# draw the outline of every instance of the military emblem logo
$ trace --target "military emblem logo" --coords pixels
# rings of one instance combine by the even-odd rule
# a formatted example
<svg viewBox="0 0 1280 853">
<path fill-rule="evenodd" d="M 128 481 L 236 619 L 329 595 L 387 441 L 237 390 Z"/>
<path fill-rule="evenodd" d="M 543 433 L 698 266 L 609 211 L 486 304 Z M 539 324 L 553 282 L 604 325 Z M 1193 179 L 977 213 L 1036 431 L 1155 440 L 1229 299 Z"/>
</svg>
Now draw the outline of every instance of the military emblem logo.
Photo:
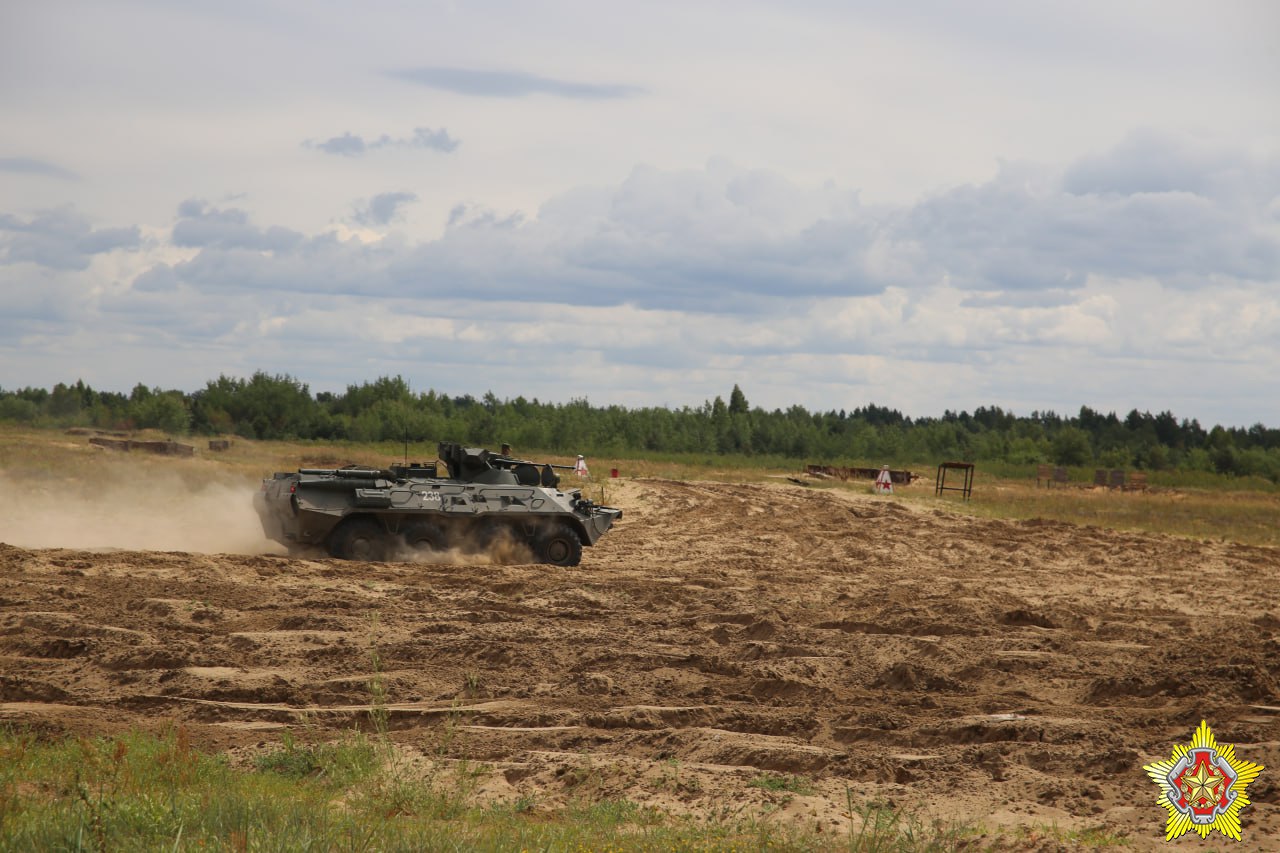
<svg viewBox="0 0 1280 853">
<path fill-rule="evenodd" d="M 1156 802 L 1167 809 L 1166 842 L 1193 830 L 1204 840 L 1213 829 L 1237 841 L 1241 840 L 1240 813 L 1250 802 L 1246 794 L 1247 787 L 1259 774 L 1264 766 L 1236 758 L 1234 744 L 1218 745 L 1206 721 L 1202 720 L 1189 745 L 1175 745 L 1170 759 L 1143 766 L 1148 775 L 1162 790 Z"/>
</svg>

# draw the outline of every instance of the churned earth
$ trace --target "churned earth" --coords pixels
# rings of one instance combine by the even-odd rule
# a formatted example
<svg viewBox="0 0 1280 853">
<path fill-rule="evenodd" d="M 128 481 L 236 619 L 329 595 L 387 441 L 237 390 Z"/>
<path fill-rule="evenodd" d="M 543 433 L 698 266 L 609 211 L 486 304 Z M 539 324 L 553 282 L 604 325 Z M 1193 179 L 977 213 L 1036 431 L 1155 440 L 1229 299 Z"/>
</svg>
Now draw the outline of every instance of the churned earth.
<svg viewBox="0 0 1280 853">
<path fill-rule="evenodd" d="M 872 801 L 990 828 L 1042 826 L 1123 834 L 1138 850 L 1163 848 L 1164 812 L 1141 765 L 1169 757 L 1203 718 L 1244 759 L 1265 765 L 1242 816 L 1249 849 L 1280 848 L 1280 550 L 1042 522 L 984 521 L 946 509 L 826 488 L 620 479 L 607 496 L 626 516 L 574 569 L 515 564 L 359 563 L 271 554 L 265 541 L 236 553 L 88 549 L 70 517 L 60 521 L 70 547 L 31 547 L 10 527 L 0 548 L 0 720 L 56 732 L 109 733 L 133 727 L 160 731 L 182 725 L 195 743 L 240 757 L 277 745 L 286 726 L 302 737 L 335 737 L 384 713 L 393 740 L 424 761 L 470 760 L 484 772 L 476 796 L 553 807 L 585 792 L 700 815 L 766 814 L 835 833 L 847 832 L 850 808 Z"/>
</svg>

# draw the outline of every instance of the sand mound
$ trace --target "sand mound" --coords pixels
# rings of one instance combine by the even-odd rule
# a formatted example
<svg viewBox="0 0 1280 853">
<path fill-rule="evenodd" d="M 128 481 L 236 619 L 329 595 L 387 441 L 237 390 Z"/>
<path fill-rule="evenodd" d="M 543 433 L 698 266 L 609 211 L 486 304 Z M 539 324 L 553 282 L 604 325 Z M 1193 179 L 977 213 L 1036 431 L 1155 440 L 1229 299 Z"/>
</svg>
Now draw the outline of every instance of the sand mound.
<svg viewBox="0 0 1280 853">
<path fill-rule="evenodd" d="M 1187 739 L 1202 716 L 1243 757 L 1266 765 L 1243 817 L 1252 847 L 1280 844 L 1280 551 L 1052 524 L 986 521 L 865 497 L 791 487 L 638 481 L 620 483 L 610 501 L 626 508 L 625 519 L 572 570 L 525 565 L 368 564 L 256 554 L 81 550 L 0 547 L 0 717 L 53 730 L 92 731 L 187 724 L 195 740 L 213 749 L 270 742 L 271 729 L 300 722 L 334 731 L 367 723 L 372 679 L 381 683 L 393 736 L 410 748 L 489 762 L 495 770 L 486 797 L 535 796 L 547 804 L 570 795 L 588 767 L 598 791 L 693 813 L 772 802 L 792 817 L 840 829 L 847 785 L 859 802 L 874 799 L 992 823 L 1103 827 L 1128 833 L 1138 847 L 1162 845 L 1163 812 L 1141 767 Z M 813 787 L 795 795 L 758 786 L 763 774 L 805 774 Z"/>
</svg>

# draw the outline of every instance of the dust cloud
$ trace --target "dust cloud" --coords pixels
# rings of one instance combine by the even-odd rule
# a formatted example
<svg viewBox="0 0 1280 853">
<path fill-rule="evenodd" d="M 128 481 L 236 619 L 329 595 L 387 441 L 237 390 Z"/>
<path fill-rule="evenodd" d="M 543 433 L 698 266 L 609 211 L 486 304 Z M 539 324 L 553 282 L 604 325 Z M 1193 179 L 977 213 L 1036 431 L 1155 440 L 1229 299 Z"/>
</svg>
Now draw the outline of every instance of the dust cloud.
<svg viewBox="0 0 1280 853">
<path fill-rule="evenodd" d="M 0 471 L 0 542 L 24 548 L 117 549 L 253 555 L 289 553 L 285 546 L 266 538 L 252 503 L 260 481 L 221 475 L 195 477 L 191 473 L 154 467 L 141 468 L 123 464 L 91 467 L 74 476 L 37 476 Z M 505 565 L 536 562 L 530 549 L 522 543 L 503 536 L 492 542 L 466 541 L 442 551 L 416 551 L 401 547 L 387 557 L 389 561 L 456 565 Z M 323 558 L 328 555 L 317 546 L 301 553 Z"/>
<path fill-rule="evenodd" d="M 120 466 L 95 467 L 78 476 L 32 477 L 0 472 L 0 542 L 29 548 L 115 549 L 244 554 L 285 554 L 284 547 L 266 539 L 251 501 L 258 481 L 225 476 L 193 480 L 176 472 Z"/>
<path fill-rule="evenodd" d="M 536 563 L 537 559 L 532 551 L 526 544 L 504 537 L 493 542 L 487 543 L 471 540 L 442 550 L 412 549 L 403 546 L 395 548 L 388 557 L 388 562 L 402 562 L 438 565 L 477 566 L 494 565 L 514 565 Z"/>
</svg>

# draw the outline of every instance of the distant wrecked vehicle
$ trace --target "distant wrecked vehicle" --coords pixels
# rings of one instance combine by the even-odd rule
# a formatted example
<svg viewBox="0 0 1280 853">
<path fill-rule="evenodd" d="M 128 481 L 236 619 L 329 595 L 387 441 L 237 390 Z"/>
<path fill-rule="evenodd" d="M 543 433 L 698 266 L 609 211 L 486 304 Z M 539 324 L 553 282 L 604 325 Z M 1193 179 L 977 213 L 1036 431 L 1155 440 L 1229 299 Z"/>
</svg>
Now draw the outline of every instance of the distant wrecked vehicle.
<svg viewBox="0 0 1280 853">
<path fill-rule="evenodd" d="M 355 560 L 381 560 L 428 555 L 455 548 L 485 551 L 503 542 L 527 545 L 538 562 L 570 567 L 580 563 L 583 546 L 594 545 L 622 515 L 623 510 L 594 504 L 577 489 L 561 490 L 556 467 L 442 441 L 437 451 L 448 472 L 441 476 L 437 464 L 398 465 L 383 469 L 352 466 L 334 469 L 303 468 L 295 472 L 280 472 L 264 480 L 254 502 L 267 537 L 292 548 L 321 545 L 334 557 Z"/>
</svg>

